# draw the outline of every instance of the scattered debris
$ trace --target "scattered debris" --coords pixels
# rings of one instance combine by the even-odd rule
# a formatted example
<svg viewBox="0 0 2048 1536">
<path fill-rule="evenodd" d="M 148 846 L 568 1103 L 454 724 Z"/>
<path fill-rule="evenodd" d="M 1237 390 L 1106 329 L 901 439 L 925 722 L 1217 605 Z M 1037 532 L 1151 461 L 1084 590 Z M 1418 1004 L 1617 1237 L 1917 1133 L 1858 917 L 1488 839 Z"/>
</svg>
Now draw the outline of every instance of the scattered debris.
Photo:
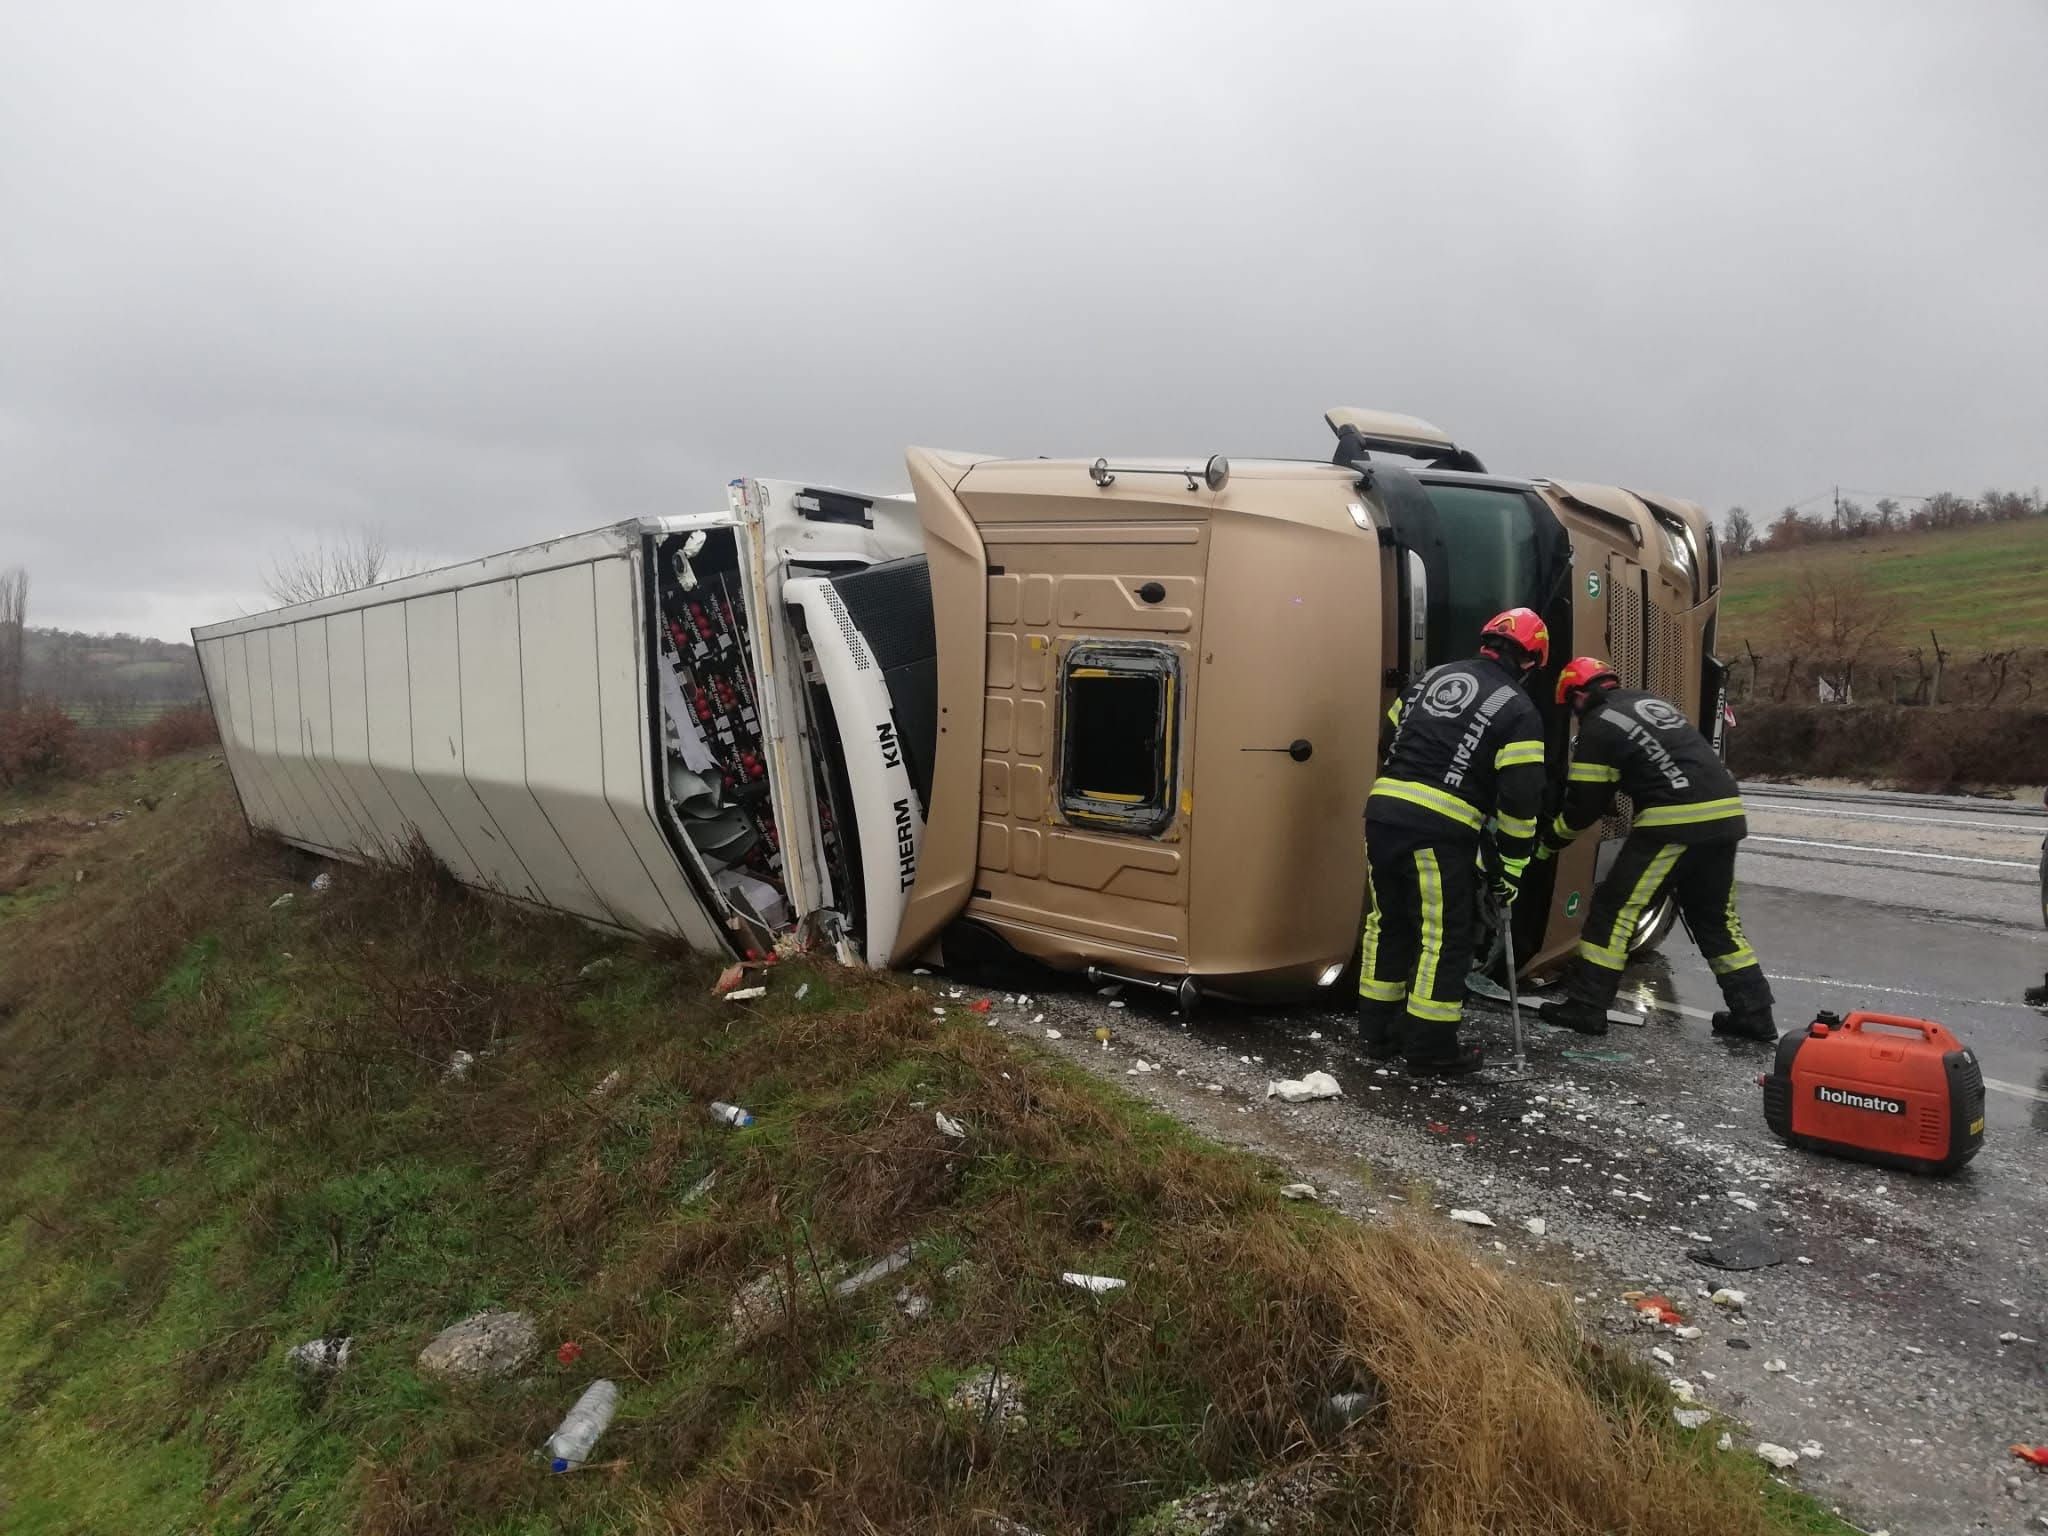
<svg viewBox="0 0 2048 1536">
<path fill-rule="evenodd" d="M 1691 1382 L 1683 1378 L 1670 1378 L 1668 1385 L 1681 1404 L 1692 1405 L 1697 1402 L 1697 1390 Z"/>
<path fill-rule="evenodd" d="M 932 1304 L 930 1298 L 908 1286 L 903 1286 L 894 1294 L 894 1303 L 905 1318 L 911 1321 L 919 1321 L 929 1314 Z"/>
<path fill-rule="evenodd" d="M 724 994 L 727 1002 L 741 1002 L 757 1000 L 766 996 L 768 990 L 765 985 L 733 990 Z"/>
<path fill-rule="evenodd" d="M 1761 1233 L 1739 1233 L 1725 1237 L 1707 1246 L 1688 1251 L 1687 1258 L 1711 1267 L 1727 1271 L 1748 1271 L 1782 1264 L 1784 1257 L 1782 1250 Z"/>
<path fill-rule="evenodd" d="M 1314 1201 L 1318 1199 L 1318 1192 L 1312 1184 L 1304 1182 L 1297 1182 L 1281 1186 L 1278 1192 L 1284 1199 Z"/>
<path fill-rule="evenodd" d="M 947 1399 L 949 1407 L 968 1413 L 984 1423 L 998 1429 L 1024 1426 L 1027 1422 L 1021 1385 L 1014 1377 L 992 1367 L 977 1372 L 959 1385 Z"/>
<path fill-rule="evenodd" d="M 1676 1328 L 1684 1323 L 1684 1317 L 1667 1297 L 1659 1294 L 1638 1295 L 1634 1293 L 1624 1293 L 1624 1299 L 1632 1301 L 1639 1316 L 1646 1321 Z"/>
<path fill-rule="evenodd" d="M 707 1195 L 718 1181 L 719 1175 L 717 1169 L 709 1171 L 681 1196 L 679 1203 L 685 1205 L 691 1204 Z"/>
<path fill-rule="evenodd" d="M 941 1110 L 935 1113 L 935 1125 L 941 1134 L 954 1139 L 965 1139 L 968 1131 L 962 1124 L 950 1117 Z"/>
<path fill-rule="evenodd" d="M 548 1441 L 545 1448 L 553 1471 L 559 1473 L 571 1470 L 585 1462 L 595 1443 L 608 1426 L 616 1410 L 619 1394 L 616 1383 L 601 1379 L 592 1383 L 579 1397 Z"/>
<path fill-rule="evenodd" d="M 590 1091 L 588 1097 L 595 1099 L 602 1099 L 609 1096 L 623 1080 L 623 1071 L 615 1068 L 608 1072 Z"/>
<path fill-rule="evenodd" d="M 796 1001 L 801 1002 L 807 996 L 810 986 L 810 982 L 804 982 L 798 988 L 794 996 Z"/>
<path fill-rule="evenodd" d="M 1142 1058 L 1137 1058 L 1133 1067 L 1127 1070 L 1126 1075 L 1142 1075 L 1154 1073 L 1159 1069 L 1157 1065 Z"/>
<path fill-rule="evenodd" d="M 1471 1226 L 1491 1228 L 1496 1225 L 1492 1218 L 1481 1210 L 1460 1208 L 1451 1210 L 1448 1214 L 1450 1220 Z"/>
<path fill-rule="evenodd" d="M 1799 1446 L 1798 1453 L 1801 1460 L 1814 1460 L 1821 1459 L 1824 1455 L 1823 1447 L 1816 1441 L 1809 1440 L 1804 1442 Z"/>
<path fill-rule="evenodd" d="M 314 877 L 309 886 L 310 891 L 315 895 L 323 894 L 333 886 L 333 877 L 330 871 L 322 871 Z"/>
<path fill-rule="evenodd" d="M 969 1004 L 969 1011 L 978 1014 L 986 1014 L 990 1012 L 992 1007 L 991 1001 L 987 999 L 981 999 Z"/>
<path fill-rule="evenodd" d="M 417 1364 L 423 1372 L 444 1380 L 473 1381 L 511 1374 L 529 1362 L 538 1349 L 538 1331 L 532 1317 L 517 1311 L 485 1311 L 448 1326 L 421 1350 Z"/>
<path fill-rule="evenodd" d="M 1376 1391 L 1366 1390 L 1334 1394 L 1324 1402 L 1324 1418 L 1332 1427 L 1341 1428 L 1363 1419 L 1377 1406 L 1380 1397 Z"/>
<path fill-rule="evenodd" d="M 1703 1336 L 1703 1330 L 1695 1325 L 1687 1325 L 1674 1328 L 1674 1336 L 1682 1340 L 1689 1341 L 1696 1340 Z"/>
<path fill-rule="evenodd" d="M 1762 1369 L 1767 1373 L 1774 1374 L 1784 1374 L 1788 1369 L 1787 1363 L 1781 1358 L 1775 1357 L 1764 1362 Z"/>
<path fill-rule="evenodd" d="M 2036 1467 L 2048 1468 L 2048 1445 L 2027 1445 L 2015 1444 L 2010 1449 L 2014 1456 Z"/>
<path fill-rule="evenodd" d="M 1746 1306 L 1748 1298 L 1746 1292 L 1736 1289 L 1722 1288 L 1714 1291 L 1710 1299 L 1713 1305 L 1732 1312 L 1741 1312 Z"/>
<path fill-rule="evenodd" d="M 1335 1078 L 1324 1072 L 1314 1071 L 1299 1079 L 1270 1081 L 1267 1086 L 1266 1098 L 1280 1097 L 1286 1103 L 1298 1103 L 1312 1100 L 1342 1097 L 1342 1090 Z"/>
<path fill-rule="evenodd" d="M 1061 1031 L 1055 1028 L 1047 1027 L 1044 1032 L 1046 1039 L 1050 1041 L 1057 1041 L 1062 1039 L 1063 1035 Z"/>
<path fill-rule="evenodd" d="M 1717 1450 L 1723 1453 L 1731 1452 L 1734 1448 L 1734 1440 L 1731 1432 L 1723 1432 L 1717 1441 L 1716 1446 Z"/>
<path fill-rule="evenodd" d="M 1122 1278 L 1066 1272 L 1060 1277 L 1065 1284 L 1097 1294 L 1104 1294 L 1125 1288 L 1128 1282 Z"/>
<path fill-rule="evenodd" d="M 1199 1490 L 1158 1506 L 1137 1527 L 1157 1536 L 1238 1536 L 1242 1533 L 1257 1533 L 1261 1536 L 1299 1536 L 1328 1527 L 1317 1515 L 1317 1502 L 1331 1475 L 1328 1468 L 1310 1461 L 1281 1472 Z"/>
<path fill-rule="evenodd" d="M 1547 1223 L 1543 1217 L 1531 1217 L 1524 1221 L 1525 1230 L 1529 1235 L 1540 1238 L 1547 1234 Z"/>
<path fill-rule="evenodd" d="M 1752 1346 L 1748 1339 L 1737 1337 L 1732 1337 L 1725 1341 L 1728 1348 L 1743 1351 L 1749 1350 Z M 1693 1336 L 1697 1336 L 1699 1330 L 1691 1330 Z M 1686 1331 L 1681 1329 L 1681 1336 L 1685 1335 Z"/>
<path fill-rule="evenodd" d="M 1111 1035 L 1110 1029 L 1106 1025 L 1095 1028 L 1094 1035 L 1104 1051 L 1107 1051 Z"/>
<path fill-rule="evenodd" d="M 1675 1420 L 1683 1428 L 1689 1430 L 1698 1430 L 1704 1427 L 1711 1421 L 1712 1415 L 1711 1410 L 1703 1408 L 1674 1407 L 1673 1414 Z"/>
<path fill-rule="evenodd" d="M 892 1275 L 909 1264 L 914 1256 L 915 1244 L 905 1244 L 859 1271 L 838 1281 L 832 1288 L 832 1295 L 842 1299 L 854 1295 L 878 1281 Z"/>
<path fill-rule="evenodd" d="M 725 995 L 739 986 L 744 977 L 744 965 L 736 963 L 725 968 L 717 978 L 713 991 L 713 995 Z"/>
<path fill-rule="evenodd" d="M 743 1129 L 750 1127 L 755 1123 L 755 1117 L 749 1112 L 739 1106 L 722 1101 L 713 1101 L 707 1107 L 707 1111 L 711 1118 L 734 1128 Z"/>
<path fill-rule="evenodd" d="M 587 979 L 607 974 L 612 968 L 614 962 L 610 956 L 595 959 L 580 967 L 578 974 L 580 978 Z"/>
<path fill-rule="evenodd" d="M 1998 1342 L 2002 1344 L 2010 1344 L 2018 1342 L 2020 1338 L 2016 1331 L 2002 1331 L 1998 1336 Z"/>
<path fill-rule="evenodd" d="M 287 1360 L 295 1368 L 309 1375 L 323 1375 L 336 1374 L 348 1367 L 353 1341 L 352 1337 L 345 1336 L 334 1338 L 316 1338 L 293 1346 L 287 1353 Z"/>
<path fill-rule="evenodd" d="M 271 910 L 279 910 L 292 904 L 295 898 L 295 893 L 288 892 L 279 896 L 269 904 Z M 80 876 L 82 880 L 82 871 Z"/>
<path fill-rule="evenodd" d="M 1652 1357 L 1667 1366 L 1676 1367 L 1676 1358 L 1671 1352 L 1661 1347 L 1656 1347 L 1651 1350 Z"/>
<path fill-rule="evenodd" d="M 1760 1459 L 1778 1470 L 1788 1470 L 1797 1464 L 1800 1453 L 1770 1442 L 1762 1442 L 1757 1445 L 1755 1453 Z"/>
<path fill-rule="evenodd" d="M 782 1273 L 772 1270 L 762 1274 L 735 1293 L 729 1309 L 729 1325 L 734 1348 L 744 1348 L 759 1339 L 780 1329 L 787 1321 L 791 1308 L 791 1298 L 787 1293 Z"/>
<path fill-rule="evenodd" d="M 556 1361 L 565 1366 L 574 1364 L 583 1354 L 582 1346 L 577 1341 L 567 1340 L 560 1345 L 555 1353 Z"/>
</svg>

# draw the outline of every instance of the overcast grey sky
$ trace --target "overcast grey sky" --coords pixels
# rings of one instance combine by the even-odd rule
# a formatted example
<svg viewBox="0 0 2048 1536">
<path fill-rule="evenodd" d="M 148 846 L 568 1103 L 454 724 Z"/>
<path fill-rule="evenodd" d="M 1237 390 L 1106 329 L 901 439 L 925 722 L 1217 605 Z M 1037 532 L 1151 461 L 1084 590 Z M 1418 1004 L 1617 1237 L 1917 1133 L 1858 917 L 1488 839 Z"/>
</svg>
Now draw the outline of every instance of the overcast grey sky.
<svg viewBox="0 0 2048 1536">
<path fill-rule="evenodd" d="M 1012 453 L 1325 454 L 1324 407 L 1374 404 L 1429 416 L 1502 469 L 1619 482 L 1765 511 L 1833 484 L 1905 492 L 2048 482 L 2048 6 L 2042 0 L 1542 3 L 721 5 L 402 0 L 0 0 L 0 563 L 31 567 L 35 623 L 162 634 L 257 606 L 266 558 L 289 543 L 369 524 L 438 563 L 638 514 L 718 507 L 728 477 L 763 473 L 898 490 L 906 443 Z"/>
</svg>

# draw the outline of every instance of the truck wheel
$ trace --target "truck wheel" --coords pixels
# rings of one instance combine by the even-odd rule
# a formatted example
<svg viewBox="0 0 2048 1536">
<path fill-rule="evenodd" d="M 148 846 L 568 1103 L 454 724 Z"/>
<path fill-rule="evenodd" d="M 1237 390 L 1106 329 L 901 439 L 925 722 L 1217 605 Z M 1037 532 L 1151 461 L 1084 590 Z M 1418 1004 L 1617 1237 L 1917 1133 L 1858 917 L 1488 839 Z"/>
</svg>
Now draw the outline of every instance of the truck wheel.
<svg viewBox="0 0 2048 1536">
<path fill-rule="evenodd" d="M 1675 924 L 1678 914 L 1676 895 L 1668 894 L 1641 917 L 1629 943 L 1629 952 L 1632 958 L 1649 954 L 1657 949 Z"/>
</svg>

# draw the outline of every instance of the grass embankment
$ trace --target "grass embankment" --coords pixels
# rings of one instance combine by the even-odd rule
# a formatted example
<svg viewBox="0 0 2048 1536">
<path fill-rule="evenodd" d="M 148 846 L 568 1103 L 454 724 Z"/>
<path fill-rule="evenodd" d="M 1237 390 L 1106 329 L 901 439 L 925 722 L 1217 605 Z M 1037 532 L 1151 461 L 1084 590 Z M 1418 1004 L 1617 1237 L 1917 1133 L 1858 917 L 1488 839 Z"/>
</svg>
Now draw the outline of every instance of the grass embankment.
<svg viewBox="0 0 2048 1536">
<path fill-rule="evenodd" d="M 1726 563 L 1721 611 L 1720 651 L 1731 660 L 1743 656 L 1745 639 L 1760 653 L 1777 657 L 1787 650 L 1777 615 L 1806 567 L 1823 574 L 1854 571 L 1893 618 L 1884 641 L 1886 649 L 1928 645 L 1928 630 L 1937 631 L 1943 648 L 1961 659 L 2008 648 L 2041 646 L 2048 635 L 2048 519 L 2036 518 L 2018 522 L 1818 544 L 1790 550 L 1746 555 Z"/>
<path fill-rule="evenodd" d="M 263 1531 L 488 1532 L 994 1531 L 998 1514 L 1046 1531 L 1122 1531 L 1168 1495 L 1281 1465 L 1315 1465 L 1322 1530 L 1724 1533 L 1835 1529 L 1763 1481 L 1755 1464 L 1674 1429 L 1663 1384 L 1583 1342 L 1553 1293 L 1471 1260 L 1469 1245 L 1418 1229 L 1368 1230 L 1276 1197 L 1279 1172 L 1212 1146 L 923 993 L 823 966 L 783 965 L 760 1005 L 711 1000 L 712 968 L 462 894 L 424 874 L 338 870 L 331 892 L 309 894 L 302 860 L 244 839 L 219 765 L 186 758 L 68 791 L 51 803 L 0 802 L 5 852 L 42 838 L 42 855 L 14 860 L 0 933 L 0 1401 L 7 1405 L 0 1522 L 9 1532 Z M 414 1355 L 441 1326 L 489 1305 L 525 1308 L 540 1320 L 544 1352 L 521 1377 L 462 1390 L 422 1380 Z M 622 1409 L 591 1470 L 549 1477 L 532 1454 L 583 1385 L 602 1374 L 622 1384 Z M 1029 1422 L 1005 1430 L 943 1406 L 956 1382 L 995 1361 L 1021 1385 Z M 739 1347 L 728 1332 L 733 1295 L 765 1273 L 796 1281 L 787 1324 Z M 903 1274 L 842 1300 L 814 1277 L 916 1241 Z M 346 1334 L 355 1356 L 340 1376 L 306 1382 L 284 1360 L 293 1342 Z M 1315 1427 L 1326 1395 L 1377 1383 L 1381 1406 L 1348 1432 Z M 1059 1284 L 1063 1269 L 1124 1276 L 1129 1289 L 1097 1298 Z M 760 1123 L 737 1133 L 706 1117 L 713 1096 L 748 1104 Z M 904 1282 L 933 1302 L 913 1321 L 894 1302 Z M 939 1108 L 968 1128 L 964 1143 L 937 1133 Z M 456 1050 L 477 1056 L 466 1078 L 445 1075 Z"/>
</svg>

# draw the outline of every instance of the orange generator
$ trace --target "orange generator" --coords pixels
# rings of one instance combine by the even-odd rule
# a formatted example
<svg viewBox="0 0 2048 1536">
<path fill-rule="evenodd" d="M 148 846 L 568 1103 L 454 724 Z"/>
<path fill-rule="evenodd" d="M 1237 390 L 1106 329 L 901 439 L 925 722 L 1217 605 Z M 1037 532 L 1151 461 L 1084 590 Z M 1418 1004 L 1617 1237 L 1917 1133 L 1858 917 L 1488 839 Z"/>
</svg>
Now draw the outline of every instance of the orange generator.
<svg viewBox="0 0 2048 1536">
<path fill-rule="evenodd" d="M 1779 1041 L 1773 1071 L 1757 1079 L 1763 1089 L 1765 1118 L 1772 1131 L 1790 1145 L 1929 1174 L 1952 1174 L 1976 1155 L 1983 1142 L 1985 1102 L 1982 1074 L 1974 1054 L 1940 1023 L 1860 1010 L 1844 1019 L 1824 1011 L 1803 1031 L 1788 1033 Z"/>
</svg>

